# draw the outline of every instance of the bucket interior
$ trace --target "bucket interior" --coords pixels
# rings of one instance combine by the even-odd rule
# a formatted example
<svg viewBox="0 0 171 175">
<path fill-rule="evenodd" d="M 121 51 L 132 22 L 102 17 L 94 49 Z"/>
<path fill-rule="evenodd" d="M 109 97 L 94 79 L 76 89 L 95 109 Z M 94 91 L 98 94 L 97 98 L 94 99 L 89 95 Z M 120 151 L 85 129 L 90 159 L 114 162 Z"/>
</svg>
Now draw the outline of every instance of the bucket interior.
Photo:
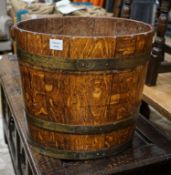
<svg viewBox="0 0 171 175">
<path fill-rule="evenodd" d="M 82 17 L 65 17 L 63 18 L 60 17 L 56 18 L 47 18 L 35 19 L 22 22 L 18 24 L 18 28 L 21 30 L 25 30 L 30 32 L 47 34 L 52 35 L 63 35 L 80 37 L 83 36 L 95 37 L 102 36 L 123 36 L 127 35 L 127 36 L 146 33 L 151 30 L 150 26 L 142 22 L 137 22 L 137 21 L 119 18 L 104 18 Z"/>
</svg>

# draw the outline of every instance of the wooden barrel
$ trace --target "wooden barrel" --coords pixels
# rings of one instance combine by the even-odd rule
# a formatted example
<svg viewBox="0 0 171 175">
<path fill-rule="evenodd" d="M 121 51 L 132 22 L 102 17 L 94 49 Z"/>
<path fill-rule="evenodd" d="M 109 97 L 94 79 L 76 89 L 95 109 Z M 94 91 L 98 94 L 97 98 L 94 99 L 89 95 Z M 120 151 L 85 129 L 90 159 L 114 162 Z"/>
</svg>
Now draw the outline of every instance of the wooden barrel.
<svg viewBox="0 0 171 175">
<path fill-rule="evenodd" d="M 138 21 L 116 18 L 73 17 L 61 17 L 57 18 L 49 18 L 35 19 L 21 22 L 14 26 L 14 33 L 17 43 L 17 51 L 22 79 L 23 91 L 25 102 L 26 113 L 29 129 L 31 143 L 34 149 L 43 154 L 60 159 L 92 159 L 114 155 L 122 151 L 130 145 L 133 137 L 136 117 L 142 94 L 148 59 L 149 59 L 153 34 L 152 28 L 148 25 Z"/>
</svg>

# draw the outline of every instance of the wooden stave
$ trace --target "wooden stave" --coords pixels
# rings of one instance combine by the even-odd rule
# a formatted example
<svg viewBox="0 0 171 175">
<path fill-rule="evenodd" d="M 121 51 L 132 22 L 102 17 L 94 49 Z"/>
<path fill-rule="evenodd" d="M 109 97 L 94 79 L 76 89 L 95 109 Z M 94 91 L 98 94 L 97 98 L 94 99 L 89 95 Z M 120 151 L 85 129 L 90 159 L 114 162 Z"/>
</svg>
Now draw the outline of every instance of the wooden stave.
<svg viewBox="0 0 171 175">
<path fill-rule="evenodd" d="M 75 43 L 77 47 L 79 42 L 88 43 L 100 43 L 101 47 L 104 43 L 104 37 L 96 37 L 92 38 L 88 37 L 83 38 L 83 37 L 48 36 L 48 35 L 43 36 L 43 34 L 38 34 L 32 33 L 25 31 L 20 32 L 20 31 L 14 28 L 17 38 L 18 46 L 22 49 L 29 52 L 33 54 L 37 54 L 37 50 L 39 50 L 39 56 L 51 55 L 55 57 L 62 57 L 65 59 L 76 59 L 80 58 L 89 59 L 93 57 L 90 53 L 86 58 L 84 54 L 79 55 L 78 51 L 74 52 L 70 52 L 69 57 L 67 55 L 69 47 L 67 47 L 67 52 L 62 54 L 58 52 L 52 52 L 47 48 L 47 42 L 51 37 L 57 39 L 62 39 L 65 43 L 69 43 L 70 46 Z M 106 37 L 105 38 L 109 44 L 108 43 L 108 48 L 115 48 L 112 52 L 108 53 L 109 55 L 103 54 L 99 55 L 99 54 L 92 55 L 97 59 L 104 58 L 110 58 L 110 55 L 115 55 L 116 56 L 129 58 L 131 55 L 141 54 L 145 52 L 149 52 L 151 44 L 152 36 L 152 31 L 144 34 L 130 36 Z M 121 74 L 126 74 L 134 71 L 134 74 L 138 75 L 135 81 L 138 81 L 138 79 L 142 79 L 142 82 L 139 82 L 136 102 L 132 105 L 132 109 L 122 116 L 119 120 L 123 117 L 127 117 L 134 114 L 139 105 L 146 72 L 147 64 L 143 65 L 140 65 L 135 68 L 131 70 L 124 70 Z M 49 140 L 47 136 L 46 138 L 47 143 L 43 143 L 43 139 L 38 139 L 35 136 L 38 132 L 41 138 L 42 138 L 46 135 L 50 136 L 51 135 L 56 134 L 56 132 L 46 131 L 49 132 L 43 135 L 43 132 L 41 128 L 36 128 L 37 130 L 35 131 L 34 127 L 31 123 L 27 123 L 29 124 L 31 137 L 34 141 L 48 147 L 48 143 L 53 142 Z M 89 141 L 90 144 L 95 140 L 91 139 L 85 143 L 83 139 L 79 139 L 79 136 L 75 137 L 79 143 L 83 142 L 85 146 L 81 149 L 82 146 L 78 147 L 75 144 L 75 149 L 72 143 L 73 138 L 71 140 L 72 135 L 70 135 L 70 138 L 63 137 L 69 145 L 68 149 L 70 150 L 76 151 L 80 150 L 85 151 Z M 27 100 L 26 100 L 25 101 L 26 105 L 26 109 L 33 115 L 47 120 L 51 120 L 57 122 L 61 122 L 58 120 L 47 117 L 49 116 L 36 115 L 27 104 Z M 20 68 L 23 75 L 27 73 L 23 71 L 27 69 L 34 70 L 31 66 L 23 64 L 23 62 L 19 60 L 20 62 Z M 91 72 L 86 72 L 84 76 L 88 75 L 89 76 L 93 75 L 98 76 L 104 75 L 104 72 L 93 72 L 89 71 Z M 54 140 L 54 144 L 49 144 L 53 148 L 64 150 L 66 149 L 64 145 L 57 146 Z M 89 151 L 101 149 L 104 149 L 105 145 L 103 144 L 100 148 L 98 143 L 95 148 L 88 147 Z M 38 44 L 40 49 L 30 41 L 35 41 L 39 38 L 40 41 L 47 41 Z M 133 133 L 132 129 L 129 133 L 124 135 L 126 136 L 125 140 L 130 140 Z M 95 123 L 86 123 L 85 121 L 80 124 L 87 125 L 101 124 L 97 119 Z M 77 124 L 78 121 L 75 123 L 73 118 L 72 121 L 62 121 L 62 122 L 72 124 Z M 119 72 L 110 72 L 106 74 L 113 76 Z M 109 142 L 108 147 L 110 148 L 115 143 Z M 128 48 L 123 47 L 123 45 L 119 45 L 122 41 Z M 59 143 L 62 136 L 56 136 Z M 65 77 L 65 73 L 59 72 L 59 76 L 64 75 Z M 112 121 L 105 120 L 107 121 L 102 121 L 102 123 L 108 123 Z M 99 139 L 99 141 L 105 139 L 106 135 Z M 112 137 L 116 137 L 116 133 L 114 133 Z M 25 82 L 24 77 L 22 75 L 23 82 Z M 134 129 L 134 124 L 130 128 Z M 73 50 L 74 46 L 69 49 Z M 25 100 L 27 95 L 24 94 Z M 30 45 L 26 43 L 32 43 Z M 24 89 L 24 93 L 27 92 Z M 96 137 L 100 137 L 97 134 Z M 44 71 L 46 74 L 47 70 Z M 81 72 L 76 72 L 79 74 Z M 73 76 L 78 76 L 77 74 Z M 130 44 L 130 48 L 128 47 Z"/>
</svg>

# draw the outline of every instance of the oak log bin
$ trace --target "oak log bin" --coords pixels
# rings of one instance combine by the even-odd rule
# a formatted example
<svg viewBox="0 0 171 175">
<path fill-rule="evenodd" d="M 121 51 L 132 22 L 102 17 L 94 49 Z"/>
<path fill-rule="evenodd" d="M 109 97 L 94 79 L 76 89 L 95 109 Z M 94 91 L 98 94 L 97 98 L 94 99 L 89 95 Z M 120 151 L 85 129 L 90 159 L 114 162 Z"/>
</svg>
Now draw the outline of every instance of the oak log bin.
<svg viewBox="0 0 171 175">
<path fill-rule="evenodd" d="M 17 42 L 17 52 L 22 79 L 23 91 L 25 102 L 26 113 L 30 134 L 29 139 L 34 149 L 41 153 L 55 158 L 64 159 L 93 159 L 117 154 L 125 149 L 131 144 L 131 140 L 133 136 L 137 111 L 140 103 L 148 61 L 151 49 L 153 33 L 152 27 L 144 23 L 126 19 L 116 18 L 80 17 L 58 17 L 50 18 L 34 19 L 18 23 L 13 28 L 14 35 Z"/>
</svg>

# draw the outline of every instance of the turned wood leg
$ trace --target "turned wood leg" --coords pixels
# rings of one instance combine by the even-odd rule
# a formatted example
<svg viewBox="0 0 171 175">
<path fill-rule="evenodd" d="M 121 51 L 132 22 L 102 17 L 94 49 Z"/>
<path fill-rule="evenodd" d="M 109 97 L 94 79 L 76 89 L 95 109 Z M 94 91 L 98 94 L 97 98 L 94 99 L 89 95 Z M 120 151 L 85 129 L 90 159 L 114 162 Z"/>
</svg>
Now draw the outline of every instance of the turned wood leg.
<svg viewBox="0 0 171 175">
<path fill-rule="evenodd" d="M 156 47 L 154 47 L 152 51 L 151 60 L 150 60 L 147 72 L 146 83 L 145 81 L 146 85 L 151 86 L 156 85 L 156 84 L 158 73 L 159 68 L 162 61 L 163 61 L 164 53 L 161 49 L 159 49 Z"/>
<path fill-rule="evenodd" d="M 147 73 L 146 84 L 150 86 L 155 85 L 156 85 L 157 76 L 159 71 L 159 67 L 160 67 L 162 61 L 164 61 L 165 43 L 165 35 L 167 27 L 168 21 L 168 14 L 171 7 L 171 1 L 169 0 L 160 0 L 159 16 L 158 21 L 156 32 L 156 36 L 152 49 L 151 58 L 148 69 Z"/>
</svg>

